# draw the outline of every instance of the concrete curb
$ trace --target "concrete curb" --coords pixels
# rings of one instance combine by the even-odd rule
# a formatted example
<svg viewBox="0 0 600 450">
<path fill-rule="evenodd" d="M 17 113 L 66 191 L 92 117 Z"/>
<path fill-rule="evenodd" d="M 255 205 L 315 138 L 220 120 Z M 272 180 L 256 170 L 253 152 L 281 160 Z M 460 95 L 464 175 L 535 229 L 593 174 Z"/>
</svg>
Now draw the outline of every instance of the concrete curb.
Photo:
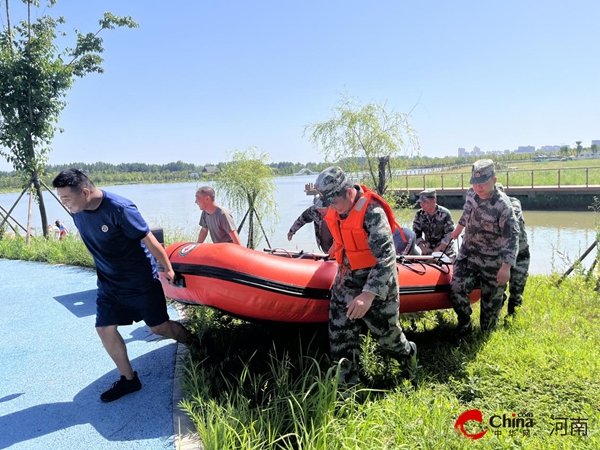
<svg viewBox="0 0 600 450">
<path fill-rule="evenodd" d="M 183 376 L 184 364 L 184 359 L 187 355 L 188 351 L 184 344 L 177 344 L 175 371 L 173 382 L 173 425 L 175 446 L 176 450 L 203 450 L 203 446 L 196 431 L 194 424 L 189 415 L 179 406 L 181 401 L 185 398 L 182 387 L 181 378 Z M 181 314 L 180 308 L 176 308 L 180 314 Z"/>
<path fill-rule="evenodd" d="M 175 446 L 176 450 L 203 450 L 204 448 L 198 435 L 196 429 L 190 416 L 179 406 L 181 401 L 185 398 L 181 380 L 184 375 L 184 361 L 188 353 L 188 348 L 184 345 L 178 342 L 177 346 L 175 368 L 173 383 L 173 395 L 172 399 L 173 403 L 173 423 Z M 180 322 L 186 319 L 184 307 L 175 301 L 172 305 L 177 311 L 180 318 Z"/>
</svg>

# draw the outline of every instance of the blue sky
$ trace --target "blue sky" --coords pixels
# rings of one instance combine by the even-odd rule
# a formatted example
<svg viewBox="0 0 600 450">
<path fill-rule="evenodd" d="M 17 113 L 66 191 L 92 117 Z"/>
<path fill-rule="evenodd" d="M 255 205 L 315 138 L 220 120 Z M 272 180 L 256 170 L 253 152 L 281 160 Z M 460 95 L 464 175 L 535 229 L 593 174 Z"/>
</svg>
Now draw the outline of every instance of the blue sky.
<svg viewBox="0 0 600 450">
<path fill-rule="evenodd" d="M 332 110 L 344 92 L 364 102 L 386 102 L 388 109 L 406 113 L 412 110 L 410 123 L 417 132 L 421 154 L 429 156 L 457 155 L 457 148 L 492 150 L 516 149 L 519 145 L 572 145 L 579 139 L 588 147 L 592 139 L 600 139 L 600 76 L 599 34 L 600 1 L 423 1 L 223 1 L 60 0 L 48 13 L 65 16 L 68 30 L 95 31 L 103 11 L 132 16 L 141 28 L 104 31 L 104 75 L 92 74 L 75 82 L 59 124 L 66 130 L 55 138 L 50 164 L 84 161 L 165 163 L 178 160 L 199 164 L 227 161 L 229 151 L 256 146 L 269 153 L 273 161 L 323 161 L 323 155 L 302 136 L 305 124 L 331 119 Z M 22 2 L 12 1 L 13 21 Z M 0 170 L 11 170 L 8 164 L 0 160 Z"/>
</svg>

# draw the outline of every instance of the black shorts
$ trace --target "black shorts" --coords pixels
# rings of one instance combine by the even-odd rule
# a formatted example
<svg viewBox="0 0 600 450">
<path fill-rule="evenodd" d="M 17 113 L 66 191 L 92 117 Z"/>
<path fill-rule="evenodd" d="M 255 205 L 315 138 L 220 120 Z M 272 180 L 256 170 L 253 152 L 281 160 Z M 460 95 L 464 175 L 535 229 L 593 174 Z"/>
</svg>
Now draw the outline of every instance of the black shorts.
<svg viewBox="0 0 600 450">
<path fill-rule="evenodd" d="M 161 324 L 169 320 L 164 292 L 161 283 L 158 279 L 154 279 L 150 289 L 136 293 L 125 295 L 121 293 L 99 287 L 97 297 L 96 327 L 101 327 L 117 325 L 128 325 L 143 320 L 150 328 Z"/>
</svg>

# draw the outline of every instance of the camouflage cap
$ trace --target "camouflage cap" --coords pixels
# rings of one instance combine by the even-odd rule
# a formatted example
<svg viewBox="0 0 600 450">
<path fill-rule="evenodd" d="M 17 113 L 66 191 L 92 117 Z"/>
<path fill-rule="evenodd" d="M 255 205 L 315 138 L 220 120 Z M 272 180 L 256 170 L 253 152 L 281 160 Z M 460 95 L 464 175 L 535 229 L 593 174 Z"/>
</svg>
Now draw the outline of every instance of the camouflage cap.
<svg viewBox="0 0 600 450">
<path fill-rule="evenodd" d="M 333 200 L 341 191 L 343 187 L 347 185 L 347 178 L 346 176 L 340 167 L 331 166 L 321 172 L 318 176 L 315 182 L 315 189 L 319 192 L 323 207 L 328 207 Z"/>
<path fill-rule="evenodd" d="M 494 163 L 491 159 L 483 159 L 475 162 L 472 167 L 472 175 L 470 180 L 470 184 L 481 184 L 487 182 L 495 176 L 495 172 Z"/>
<path fill-rule="evenodd" d="M 435 189 L 426 189 L 419 193 L 416 201 L 419 202 L 426 201 L 430 199 L 435 199 L 437 198 L 436 191 Z"/>
<path fill-rule="evenodd" d="M 316 195 L 313 200 L 313 207 L 316 209 L 321 209 L 326 207 L 323 205 L 323 201 L 321 197 L 318 195 Z"/>
</svg>

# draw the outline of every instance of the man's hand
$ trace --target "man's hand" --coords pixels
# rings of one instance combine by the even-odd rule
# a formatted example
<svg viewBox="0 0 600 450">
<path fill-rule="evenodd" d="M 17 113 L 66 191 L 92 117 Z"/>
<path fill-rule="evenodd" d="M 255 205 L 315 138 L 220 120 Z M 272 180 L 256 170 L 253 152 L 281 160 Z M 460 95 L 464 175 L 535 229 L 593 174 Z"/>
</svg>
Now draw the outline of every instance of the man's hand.
<svg viewBox="0 0 600 450">
<path fill-rule="evenodd" d="M 290 231 L 287 235 L 288 242 L 289 241 L 291 241 L 294 234 L 294 233 Z"/>
<path fill-rule="evenodd" d="M 458 228 L 453 231 L 452 231 L 451 235 L 452 239 L 456 240 L 460 235 L 462 231 L 462 229 L 459 230 Z"/>
<path fill-rule="evenodd" d="M 431 254 L 432 252 L 432 250 L 429 244 L 425 242 L 422 242 L 418 244 L 419 249 L 420 248 L 423 255 Z"/>
<path fill-rule="evenodd" d="M 169 270 L 165 270 L 165 276 L 167 280 L 172 285 L 175 278 L 175 274 L 173 269 L 172 268 Z"/>
<path fill-rule="evenodd" d="M 359 319 L 363 317 L 367 312 L 371 306 L 372 302 L 375 297 L 375 294 L 368 292 L 363 292 L 356 297 L 348 304 L 347 317 L 351 320 Z"/>
<path fill-rule="evenodd" d="M 508 263 L 503 263 L 497 274 L 497 283 L 500 287 L 501 286 L 505 285 L 510 279 L 510 273 L 511 267 Z"/>
<path fill-rule="evenodd" d="M 450 245 L 444 244 L 442 243 L 434 249 L 433 248 L 433 252 L 442 252 Z"/>
</svg>

